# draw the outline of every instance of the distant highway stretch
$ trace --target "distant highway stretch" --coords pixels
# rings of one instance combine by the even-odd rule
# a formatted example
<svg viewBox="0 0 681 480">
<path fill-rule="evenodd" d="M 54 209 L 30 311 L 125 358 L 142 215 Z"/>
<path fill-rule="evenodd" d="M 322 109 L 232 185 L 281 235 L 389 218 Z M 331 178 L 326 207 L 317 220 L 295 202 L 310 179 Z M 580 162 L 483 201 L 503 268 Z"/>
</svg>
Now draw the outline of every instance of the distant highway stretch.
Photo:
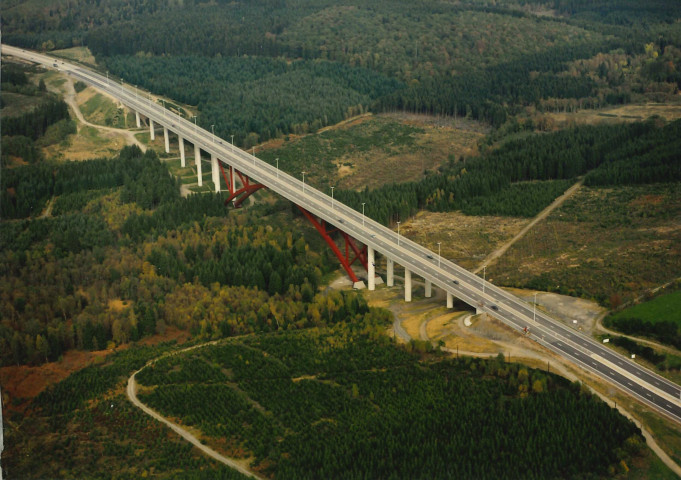
<svg viewBox="0 0 681 480">
<path fill-rule="evenodd" d="M 262 161 L 146 98 L 141 96 L 133 86 L 120 84 L 88 69 L 30 51 L 2 45 L 2 54 L 23 58 L 66 73 L 113 96 L 131 109 L 170 130 L 227 164 L 232 166 L 277 193 L 297 204 L 414 273 L 472 306 L 478 311 L 490 314 L 517 331 L 523 332 L 528 328 L 528 336 L 549 349 L 616 386 L 681 424 L 681 387 L 607 348 L 600 343 L 534 309 L 532 305 L 499 288 L 426 248 L 415 243 L 299 180 Z M 373 265 L 369 265 L 369 273 L 373 274 Z"/>
</svg>

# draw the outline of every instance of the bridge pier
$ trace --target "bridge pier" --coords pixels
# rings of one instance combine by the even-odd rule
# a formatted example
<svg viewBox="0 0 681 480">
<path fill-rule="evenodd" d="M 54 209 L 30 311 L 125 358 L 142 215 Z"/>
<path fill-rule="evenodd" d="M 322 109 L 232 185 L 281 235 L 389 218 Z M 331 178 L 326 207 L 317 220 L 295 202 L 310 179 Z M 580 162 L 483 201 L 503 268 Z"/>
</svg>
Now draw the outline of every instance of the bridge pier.
<svg viewBox="0 0 681 480">
<path fill-rule="evenodd" d="M 150 136 L 151 141 L 154 141 L 155 139 L 155 128 L 153 119 L 149 118 Z"/>
<path fill-rule="evenodd" d="M 446 301 L 447 302 L 446 305 L 448 309 L 454 308 L 453 307 L 453 294 L 447 292 Z"/>
<path fill-rule="evenodd" d="M 405 280 L 404 287 L 405 289 L 404 294 L 405 302 L 411 302 L 412 300 L 412 278 L 411 271 L 406 268 L 405 269 L 404 282 Z"/>
<path fill-rule="evenodd" d="M 371 291 L 375 290 L 375 253 L 373 248 L 367 245 L 367 262 L 368 284 L 368 289 Z"/>
<path fill-rule="evenodd" d="M 164 139 L 165 152 L 168 153 L 169 153 L 169 138 L 168 129 L 165 127 L 163 127 Z"/>
<path fill-rule="evenodd" d="M 181 163 L 181 167 L 186 167 L 184 141 L 183 137 L 178 135 L 179 148 L 180 152 Z"/>
<path fill-rule="evenodd" d="M 219 173 L 218 160 L 215 154 L 211 154 L 211 163 L 212 179 L 215 187 L 215 191 L 217 194 L 220 190 L 220 184 Z"/>
<path fill-rule="evenodd" d="M 198 185 L 198 186 L 202 186 L 202 178 L 201 157 L 200 148 L 199 146 L 195 144 L 194 148 L 195 152 L 195 162 L 197 171 Z"/>
<path fill-rule="evenodd" d="M 387 286 L 390 287 L 394 286 L 394 260 L 390 258 L 386 258 L 387 262 Z"/>
<path fill-rule="evenodd" d="M 141 126 L 141 122 L 139 112 L 136 111 L 135 113 L 136 117 L 136 124 L 137 128 L 140 128 Z"/>
<path fill-rule="evenodd" d="M 429 280 L 425 280 L 425 297 L 427 298 L 431 298 L 432 296 L 432 282 Z"/>
</svg>

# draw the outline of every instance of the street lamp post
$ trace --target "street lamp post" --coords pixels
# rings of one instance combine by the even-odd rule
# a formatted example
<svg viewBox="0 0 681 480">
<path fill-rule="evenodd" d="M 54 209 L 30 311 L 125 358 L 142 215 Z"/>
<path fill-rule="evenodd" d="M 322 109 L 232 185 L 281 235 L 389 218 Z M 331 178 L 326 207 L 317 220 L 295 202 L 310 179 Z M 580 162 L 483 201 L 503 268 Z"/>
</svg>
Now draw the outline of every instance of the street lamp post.
<svg viewBox="0 0 681 480">
<path fill-rule="evenodd" d="M 191 116 L 193 117 L 195 126 L 194 131 L 196 135 L 197 129 L 196 121 L 197 117 L 196 115 L 195 115 Z"/>
<path fill-rule="evenodd" d="M 107 81 L 107 85 L 111 84 L 109 82 L 109 73 L 107 70 L 106 75 Z"/>
<path fill-rule="evenodd" d="M 135 85 L 135 97 L 137 100 L 137 85 Z"/>
<path fill-rule="evenodd" d="M 400 244 L 400 221 L 397 221 L 397 241 L 398 247 Z"/>
<path fill-rule="evenodd" d="M 277 173 L 276 171 L 277 178 L 278 180 L 279 176 L 279 158 L 274 159 L 276 160 L 276 165 Z"/>
<path fill-rule="evenodd" d="M 164 113 L 164 117 L 166 117 L 166 108 L 164 99 L 161 99 L 163 107 Z"/>
<path fill-rule="evenodd" d="M 367 202 L 362 202 L 362 224 L 364 227 L 365 221 L 365 212 L 364 214 L 365 208 L 365 203 Z"/>
<path fill-rule="evenodd" d="M 232 133 L 231 137 L 232 153 L 234 150 L 234 136 Z"/>
<path fill-rule="evenodd" d="M 535 291 L 534 295 L 533 312 L 533 320 L 536 324 L 536 300 L 537 294 Z"/>
<path fill-rule="evenodd" d="M 333 210 L 334 206 L 334 186 L 332 186 L 330 187 L 331 191 L 331 207 Z"/>
<path fill-rule="evenodd" d="M 305 174 L 307 173 L 306 171 L 302 171 L 302 180 L 303 184 L 302 188 L 303 190 L 303 194 L 305 191 Z"/>
<path fill-rule="evenodd" d="M 438 248 L 438 268 L 440 268 L 441 264 L 441 242 L 437 242 Z"/>
<path fill-rule="evenodd" d="M 255 167 L 255 159 L 256 161 L 255 152 L 255 146 L 252 147 L 253 164 Z"/>
</svg>

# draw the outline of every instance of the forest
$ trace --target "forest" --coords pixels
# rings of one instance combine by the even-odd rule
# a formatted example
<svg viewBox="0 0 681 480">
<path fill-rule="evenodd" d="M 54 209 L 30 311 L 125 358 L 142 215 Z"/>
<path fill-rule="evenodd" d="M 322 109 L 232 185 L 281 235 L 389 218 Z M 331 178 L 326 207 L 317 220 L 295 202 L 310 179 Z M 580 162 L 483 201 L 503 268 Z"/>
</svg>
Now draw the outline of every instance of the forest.
<svg viewBox="0 0 681 480">
<path fill-rule="evenodd" d="M 215 134 L 224 138 L 234 137 L 235 143 L 247 149 L 259 142 L 293 133 L 300 134 L 312 132 L 368 110 L 375 100 L 401 87 L 401 82 L 370 70 L 327 61 L 289 61 L 264 57 L 244 58 L 220 57 L 215 58 L 180 56 L 169 57 L 115 56 L 106 59 L 107 68 L 128 81 L 187 104 L 196 105 L 199 111 L 196 121 L 206 129 L 215 124 Z"/>
<path fill-rule="evenodd" d="M 48 51 L 86 44 L 103 68 L 131 82 L 196 106 L 203 126 L 215 125 L 221 136 L 235 135 L 239 146 L 248 147 L 273 137 L 310 132 L 362 111 L 402 111 L 468 117 L 499 127 L 515 116 L 536 110 L 597 108 L 605 105 L 666 99 L 681 87 L 681 74 L 676 66 L 681 59 L 681 33 L 673 20 L 681 15 L 678 1 L 664 0 L 635 4 L 630 0 L 607 2 L 513 0 L 492 3 L 479 0 L 451 3 L 426 0 L 415 4 L 407 0 L 344 1 L 272 0 L 253 2 L 179 2 L 161 7 L 157 1 L 111 2 L 103 9 L 83 0 L 71 2 L 68 7 L 55 5 L 48 11 L 31 7 L 37 0 L 12 5 L 4 14 L 5 38 L 11 44 Z M 555 9 L 557 16 L 533 15 L 532 7 Z"/>
<path fill-rule="evenodd" d="M 398 349 L 379 330 L 385 320 L 370 313 L 331 327 L 263 335 L 227 342 L 162 359 L 138 373 L 137 381 L 148 388 L 139 398 L 151 407 L 200 430 L 212 440 L 223 439 L 227 449 L 240 456 L 254 455 L 256 467 L 277 478 L 438 478 L 574 478 L 615 474 L 628 470 L 627 464 L 642 453 L 643 441 L 634 425 L 578 386 L 554 375 L 504 361 L 503 353 L 491 361 L 468 358 L 443 360 L 434 354 L 420 353 L 410 345 Z"/>
<path fill-rule="evenodd" d="M 150 346 L 134 346 L 108 355 L 105 362 L 88 366 L 57 383 L 34 400 L 31 405 L 31 412 L 25 416 L 6 407 L 5 425 L 18 426 L 5 430 L 5 449 L 3 453 L 3 473 L 10 478 L 95 478 L 108 479 L 143 478 L 152 474 L 156 478 L 177 478 L 177 472 L 181 470 L 183 478 L 201 480 L 225 479 L 234 480 L 246 478 L 233 470 L 205 457 L 181 438 L 168 435 L 166 428 L 129 403 L 118 389 L 131 373 L 155 357 L 176 348 L 173 342 Z M 7 399 L 7 393 L 3 390 L 3 399 Z M 23 399 L 14 398 L 15 403 Z"/>
<path fill-rule="evenodd" d="M 137 147 L 125 147 L 116 158 L 57 164 L 43 163 L 10 169 L 3 176 L 3 195 L 14 192 L 3 204 L 4 214 L 30 218 L 0 223 L 0 266 L 4 273 L 0 280 L 0 364 L 36 364 L 56 360 L 68 349 L 96 350 L 133 341 L 175 325 L 198 335 L 219 336 L 309 326 L 335 318 L 342 299 L 315 296 L 321 277 L 330 269 L 324 257 L 311 251 L 304 238 L 276 219 L 247 222 L 243 214 L 227 211 L 220 195 L 205 195 L 180 198 L 178 185 L 151 149 L 143 154 Z M 36 218 L 49 198 L 54 198 L 53 216 Z M 264 214 L 270 207 L 264 206 L 259 211 Z"/>
</svg>

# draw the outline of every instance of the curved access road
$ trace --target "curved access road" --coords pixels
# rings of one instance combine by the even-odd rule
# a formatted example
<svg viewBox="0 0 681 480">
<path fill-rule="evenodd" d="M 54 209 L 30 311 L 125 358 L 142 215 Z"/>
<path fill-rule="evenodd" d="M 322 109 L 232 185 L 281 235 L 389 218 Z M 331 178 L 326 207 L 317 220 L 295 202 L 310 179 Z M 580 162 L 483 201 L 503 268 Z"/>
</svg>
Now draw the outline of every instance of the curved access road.
<svg viewBox="0 0 681 480">
<path fill-rule="evenodd" d="M 148 366 L 154 363 L 161 358 L 165 357 L 165 355 L 146 363 L 147 364 L 132 374 L 127 383 L 126 393 L 131 403 L 140 409 L 146 414 L 166 425 L 180 436 L 210 457 L 223 464 L 238 471 L 244 475 L 253 478 L 265 480 L 259 476 L 245 467 L 243 462 L 224 456 L 201 442 L 197 437 L 179 425 L 175 424 L 141 402 L 137 396 L 137 391 L 136 374 Z M 188 348 L 175 353 L 181 353 L 193 349 L 215 344 L 217 342 L 208 342 L 208 343 Z"/>
</svg>

